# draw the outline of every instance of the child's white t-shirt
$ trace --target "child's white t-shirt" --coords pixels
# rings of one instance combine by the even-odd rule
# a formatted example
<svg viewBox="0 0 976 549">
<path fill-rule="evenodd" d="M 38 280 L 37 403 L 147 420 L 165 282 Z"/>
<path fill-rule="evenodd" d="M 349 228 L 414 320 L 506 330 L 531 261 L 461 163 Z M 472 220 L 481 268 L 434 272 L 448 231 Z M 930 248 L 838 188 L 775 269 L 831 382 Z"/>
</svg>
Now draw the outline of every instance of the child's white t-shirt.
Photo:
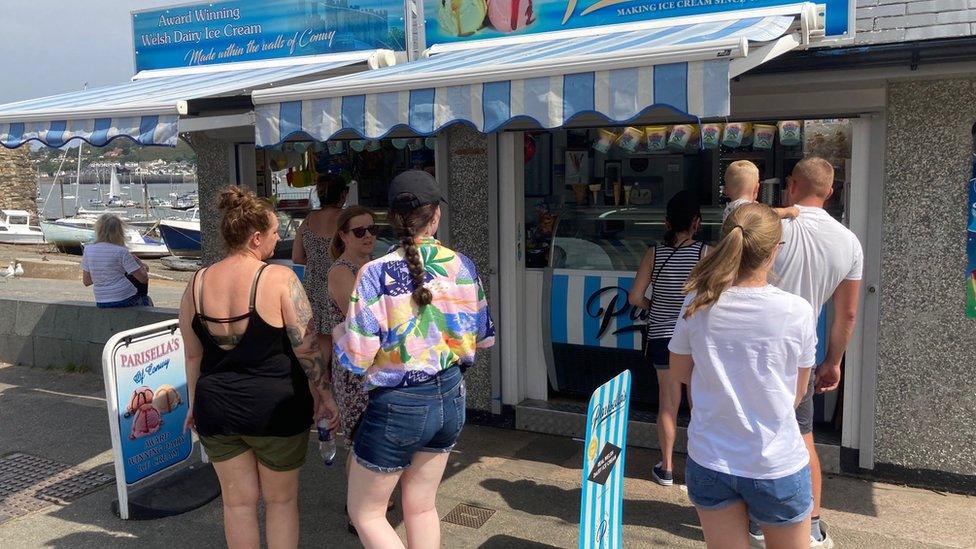
<svg viewBox="0 0 976 549">
<path fill-rule="evenodd" d="M 703 467 L 728 474 L 755 479 L 776 479 L 795 473 L 808 464 L 809 459 L 794 412 L 798 369 L 814 367 L 817 339 L 812 307 L 806 300 L 769 285 L 763 287 L 733 287 L 726 290 L 715 304 L 684 319 L 684 312 L 695 293 L 687 296 L 669 346 L 670 352 L 692 356 L 694 363 L 691 381 L 692 418 L 688 431 L 688 455 Z"/>
<path fill-rule="evenodd" d="M 724 210 L 723 215 L 723 221 L 736 209 L 742 205 L 751 203 L 754 201 L 750 200 L 741 198 L 732 201 L 727 204 Z"/>
</svg>

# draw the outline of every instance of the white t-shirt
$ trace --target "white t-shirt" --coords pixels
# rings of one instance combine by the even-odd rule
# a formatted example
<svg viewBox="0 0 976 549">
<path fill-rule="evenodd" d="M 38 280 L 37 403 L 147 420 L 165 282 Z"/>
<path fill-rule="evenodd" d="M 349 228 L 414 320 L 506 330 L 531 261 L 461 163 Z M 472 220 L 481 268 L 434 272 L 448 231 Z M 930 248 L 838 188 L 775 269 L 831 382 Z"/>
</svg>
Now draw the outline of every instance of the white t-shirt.
<svg viewBox="0 0 976 549">
<path fill-rule="evenodd" d="M 740 198 L 732 201 L 727 204 L 723 212 L 723 221 L 736 209 L 744 204 L 748 204 L 753 202 L 752 200 L 744 199 Z"/>
<path fill-rule="evenodd" d="M 100 303 L 110 303 L 124 300 L 136 295 L 137 291 L 133 284 L 124 276 L 134 272 L 141 267 L 132 254 L 126 247 L 106 242 L 97 242 L 85 246 L 81 263 L 81 269 L 89 273 L 92 279 L 95 302 Z"/>
<path fill-rule="evenodd" d="M 799 368 L 814 367 L 817 336 L 811 306 L 803 299 L 769 285 L 763 287 L 731 287 L 710 308 L 698 310 L 690 319 L 684 319 L 684 312 L 695 293 L 687 296 L 669 346 L 670 352 L 692 356 L 694 363 L 691 380 L 692 416 L 688 431 L 688 455 L 702 466 L 715 471 L 753 479 L 776 479 L 795 473 L 808 464 L 809 457 L 795 418 L 794 405 Z"/>
<path fill-rule="evenodd" d="M 784 242 L 777 254 L 773 268 L 775 284 L 784 290 L 804 298 L 812 305 L 815 316 L 819 317 L 825 301 L 829 300 L 840 283 L 845 280 L 861 280 L 863 267 L 863 253 L 861 245 L 855 234 L 821 208 L 802 206 L 797 206 L 800 212 L 798 218 L 782 220 Z"/>
</svg>

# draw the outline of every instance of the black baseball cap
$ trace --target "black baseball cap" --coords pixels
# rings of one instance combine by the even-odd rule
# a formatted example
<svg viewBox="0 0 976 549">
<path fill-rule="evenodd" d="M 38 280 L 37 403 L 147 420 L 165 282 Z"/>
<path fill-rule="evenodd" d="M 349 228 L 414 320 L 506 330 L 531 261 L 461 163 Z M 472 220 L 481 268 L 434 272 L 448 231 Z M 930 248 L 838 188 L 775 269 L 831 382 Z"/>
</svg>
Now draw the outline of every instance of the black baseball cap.
<svg viewBox="0 0 976 549">
<path fill-rule="evenodd" d="M 435 178 L 427 172 L 422 170 L 411 170 L 400 173 L 392 180 L 388 192 L 388 197 L 390 208 L 400 213 L 404 214 L 424 205 L 442 202 L 447 203 L 443 197 Z"/>
</svg>

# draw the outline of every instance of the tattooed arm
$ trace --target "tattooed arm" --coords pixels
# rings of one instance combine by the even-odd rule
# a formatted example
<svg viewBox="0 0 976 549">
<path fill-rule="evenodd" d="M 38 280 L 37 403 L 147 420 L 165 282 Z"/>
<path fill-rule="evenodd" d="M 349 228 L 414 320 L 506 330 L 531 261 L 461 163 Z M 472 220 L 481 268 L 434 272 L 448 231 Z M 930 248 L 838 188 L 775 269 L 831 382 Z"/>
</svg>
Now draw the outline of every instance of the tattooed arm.
<svg viewBox="0 0 976 549">
<path fill-rule="evenodd" d="M 317 334 L 313 328 L 311 307 L 301 283 L 293 272 L 289 272 L 286 292 L 282 300 L 282 316 L 286 331 L 294 351 L 301 365 L 313 386 L 321 390 L 329 388 L 331 377 L 330 365 L 323 360 Z"/>
<path fill-rule="evenodd" d="M 329 364 L 323 359 L 319 344 L 319 338 L 312 323 L 312 314 L 310 305 L 301 283 L 290 269 L 283 269 L 281 310 L 285 328 L 296 356 L 308 378 L 315 402 L 314 419 L 327 418 L 330 429 L 336 429 L 339 421 L 339 411 L 331 392 L 331 369 Z"/>
</svg>

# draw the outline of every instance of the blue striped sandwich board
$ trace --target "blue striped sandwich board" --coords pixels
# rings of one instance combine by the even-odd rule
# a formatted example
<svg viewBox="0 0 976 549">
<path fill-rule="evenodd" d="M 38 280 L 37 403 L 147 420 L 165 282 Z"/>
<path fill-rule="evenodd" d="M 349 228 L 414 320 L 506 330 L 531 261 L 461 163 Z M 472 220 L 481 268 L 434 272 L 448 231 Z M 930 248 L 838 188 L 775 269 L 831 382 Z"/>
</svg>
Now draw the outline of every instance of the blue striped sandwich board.
<svg viewBox="0 0 976 549">
<path fill-rule="evenodd" d="M 592 396 L 588 407 L 582 481 L 579 545 L 579 549 L 606 549 L 622 547 L 622 523 L 624 470 L 631 384 L 631 372 L 626 370 L 598 388 Z"/>
</svg>

